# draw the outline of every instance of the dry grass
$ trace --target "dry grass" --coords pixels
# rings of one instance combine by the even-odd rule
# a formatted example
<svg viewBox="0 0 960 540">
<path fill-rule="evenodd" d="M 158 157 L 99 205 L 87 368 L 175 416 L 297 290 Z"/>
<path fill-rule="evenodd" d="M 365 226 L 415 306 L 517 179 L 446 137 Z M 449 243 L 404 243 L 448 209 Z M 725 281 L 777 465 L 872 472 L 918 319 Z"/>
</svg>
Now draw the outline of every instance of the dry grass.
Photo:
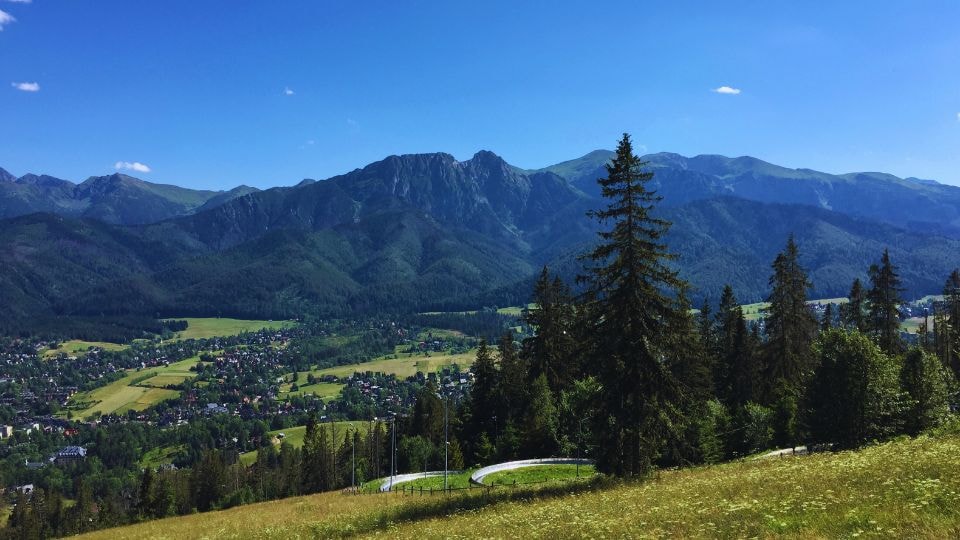
<svg viewBox="0 0 960 540">
<path fill-rule="evenodd" d="M 588 489 L 574 485 L 542 491 L 501 488 L 488 495 L 483 492 L 445 498 L 393 495 L 352 496 L 328 493 L 143 524 L 94 534 L 91 538 L 319 538 L 354 536 L 386 536 L 392 538 L 492 538 L 515 537 L 564 538 L 580 537 L 693 538 L 845 538 L 866 537 L 955 538 L 960 536 L 960 436 L 896 441 L 858 451 L 768 460 L 755 460 L 687 470 L 663 472 L 658 479 Z"/>
</svg>

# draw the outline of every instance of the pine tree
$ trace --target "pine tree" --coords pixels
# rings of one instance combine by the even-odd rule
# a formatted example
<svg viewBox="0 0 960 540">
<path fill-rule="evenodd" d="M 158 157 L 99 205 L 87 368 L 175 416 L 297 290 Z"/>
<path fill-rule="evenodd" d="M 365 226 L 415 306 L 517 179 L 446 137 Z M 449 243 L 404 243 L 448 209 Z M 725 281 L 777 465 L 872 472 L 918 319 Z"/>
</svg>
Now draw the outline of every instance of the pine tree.
<svg viewBox="0 0 960 540">
<path fill-rule="evenodd" d="M 770 279 L 771 290 L 766 318 L 766 330 L 768 338 L 764 351 L 766 375 L 765 380 L 765 403 L 774 409 L 775 421 L 775 439 L 778 445 L 794 444 L 798 435 L 795 428 L 798 399 L 802 394 L 806 383 L 813 372 L 814 362 L 811 347 L 817 331 L 817 322 L 806 301 L 806 294 L 811 285 L 799 261 L 799 250 L 791 234 L 784 251 L 777 256 L 772 266 L 774 271 Z"/>
<path fill-rule="evenodd" d="M 860 279 L 855 279 L 851 287 L 849 294 L 849 301 L 840 308 L 841 323 L 845 328 L 862 332 L 866 332 L 867 328 L 865 311 L 866 297 Z"/>
<path fill-rule="evenodd" d="M 894 355 L 902 353 L 904 349 L 904 345 L 900 335 L 900 326 L 899 305 L 903 302 L 900 296 L 902 291 L 900 278 L 890 260 L 888 250 L 884 249 L 880 265 L 871 265 L 869 272 L 871 287 L 867 294 L 869 305 L 868 313 L 869 331 L 880 347 L 885 353 Z"/>
<path fill-rule="evenodd" d="M 714 353 L 716 360 L 714 367 L 715 394 L 722 400 L 728 403 L 732 402 L 732 367 L 731 362 L 733 361 L 738 318 L 742 318 L 742 309 L 739 307 L 732 288 L 729 284 L 724 286 L 716 316 L 716 334 Z"/>
<path fill-rule="evenodd" d="M 137 507 L 139 514 L 143 517 L 149 516 L 154 503 L 153 499 L 154 481 L 154 473 L 151 467 L 146 467 L 142 474 Z"/>
<path fill-rule="evenodd" d="M 729 367 L 729 393 L 721 396 L 728 405 L 735 406 L 743 405 L 749 402 L 758 402 L 761 398 L 763 369 L 758 351 L 759 343 L 757 336 L 749 329 L 742 309 L 738 306 L 734 311 L 734 322 L 730 349 L 726 354 L 725 362 Z"/>
<path fill-rule="evenodd" d="M 323 456 L 320 449 L 320 428 L 315 415 L 311 415 L 306 426 L 303 445 L 301 452 L 301 467 L 300 480 L 303 493 L 314 493 L 322 490 L 323 484 Z"/>
<path fill-rule="evenodd" d="M 821 331 L 826 331 L 831 329 L 833 325 L 833 305 L 829 303 L 825 305 L 820 327 Z"/>
<path fill-rule="evenodd" d="M 557 429 L 557 411 L 551 391 L 545 374 L 541 374 L 532 382 L 530 390 L 530 401 L 524 415 L 523 428 L 524 453 L 530 458 L 546 457 L 554 455 L 558 448 Z"/>
<path fill-rule="evenodd" d="M 500 375 L 492 352 L 485 340 L 481 340 L 472 369 L 474 376 L 473 384 L 470 391 L 469 400 L 465 408 L 468 412 L 464 427 L 465 431 L 464 436 L 471 454 L 476 457 L 480 453 L 481 441 L 485 435 L 488 444 L 497 437 L 497 416 L 501 408 L 498 393 L 500 386 Z"/>
<path fill-rule="evenodd" d="M 951 369 L 955 378 L 960 379 L 960 269 L 954 269 L 946 281 L 943 292 L 944 300 L 937 312 L 937 322 L 935 326 L 937 337 L 937 349 L 943 363 Z"/>
<path fill-rule="evenodd" d="M 438 396 L 438 388 L 431 378 L 424 387 L 418 392 L 410 421 L 409 435 L 413 436 L 420 435 L 425 437 L 434 444 L 442 444 L 443 439 L 444 421 L 443 404 Z"/>
<path fill-rule="evenodd" d="M 517 424 L 523 416 L 528 400 L 528 383 L 527 378 L 528 370 L 525 362 L 520 357 L 516 349 L 513 332 L 509 331 L 501 337 L 498 347 L 500 371 L 499 376 L 499 387 L 497 392 L 500 402 L 501 414 L 505 427 L 509 423 Z"/>
<path fill-rule="evenodd" d="M 595 264 L 582 279 L 588 286 L 590 320 L 587 330 L 594 356 L 590 368 L 600 384 L 598 416 L 593 430 L 597 438 L 597 467 L 604 472 L 626 477 L 646 475 L 669 441 L 679 435 L 681 420 L 677 383 L 663 358 L 669 324 L 679 307 L 673 295 L 684 284 L 666 263 L 675 258 L 667 252 L 663 239 L 670 223 L 653 216 L 654 207 L 660 199 L 648 186 L 653 174 L 642 169 L 646 165 L 634 154 L 629 135 L 624 134 L 612 163 L 607 166 L 607 177 L 599 180 L 606 208 L 589 214 L 601 222 L 613 225 L 599 233 L 600 244 L 584 257 Z"/>
<path fill-rule="evenodd" d="M 534 307 L 525 312 L 524 321 L 535 330 L 535 334 L 523 341 L 522 355 L 529 366 L 528 380 L 532 382 L 541 374 L 546 376 L 549 386 L 555 395 L 568 386 L 579 373 L 575 360 L 574 306 L 570 290 L 558 277 L 551 280 L 548 269 L 544 267 L 535 285 L 533 299 Z"/>
</svg>

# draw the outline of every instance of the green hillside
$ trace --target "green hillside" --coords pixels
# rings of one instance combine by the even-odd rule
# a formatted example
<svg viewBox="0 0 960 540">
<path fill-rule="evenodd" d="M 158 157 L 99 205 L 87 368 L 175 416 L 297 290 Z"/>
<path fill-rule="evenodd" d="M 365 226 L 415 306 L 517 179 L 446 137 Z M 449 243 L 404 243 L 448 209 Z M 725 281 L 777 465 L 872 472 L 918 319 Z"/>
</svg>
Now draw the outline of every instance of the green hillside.
<svg viewBox="0 0 960 540">
<path fill-rule="evenodd" d="M 715 466 L 661 472 L 655 479 L 636 483 L 605 483 L 542 488 L 497 488 L 488 494 L 478 490 L 463 495 L 441 496 L 319 494 L 146 523 L 89 534 L 83 538 L 325 538 L 351 536 L 368 537 L 388 535 L 392 538 L 451 538 L 532 537 L 536 538 L 611 537 L 743 538 L 748 537 L 829 538 L 879 537 L 948 538 L 960 536 L 960 435 L 899 440 L 859 450 L 802 457 L 743 461 Z"/>
</svg>

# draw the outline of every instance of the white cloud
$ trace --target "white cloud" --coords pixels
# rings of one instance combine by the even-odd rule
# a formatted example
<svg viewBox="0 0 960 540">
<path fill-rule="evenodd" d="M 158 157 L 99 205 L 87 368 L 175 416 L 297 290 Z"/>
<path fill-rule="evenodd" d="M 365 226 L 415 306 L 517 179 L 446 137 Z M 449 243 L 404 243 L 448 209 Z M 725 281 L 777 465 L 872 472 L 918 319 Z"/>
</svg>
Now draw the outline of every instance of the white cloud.
<svg viewBox="0 0 960 540">
<path fill-rule="evenodd" d="M 741 93 L 740 89 L 727 86 L 721 86 L 712 90 L 712 91 L 720 94 L 737 95 Z"/>
<path fill-rule="evenodd" d="M 8 2 L 13 3 L 29 4 L 33 1 L 31 0 L 5 0 Z"/>
<path fill-rule="evenodd" d="M 958 111 L 957 116 L 958 121 L 960 121 L 960 111 L 959 113 Z"/>
<path fill-rule="evenodd" d="M 288 87 L 285 87 L 283 94 L 289 96 L 291 95 L 294 95 L 295 93 L 293 90 Z"/>
<path fill-rule="evenodd" d="M 41 89 L 37 82 L 14 82 L 10 84 L 15 88 L 21 91 L 28 92 L 37 92 Z"/>
<path fill-rule="evenodd" d="M 4 25 L 17 21 L 14 17 L 8 13 L 0 9 L 0 30 L 2 32 Z"/>
<path fill-rule="evenodd" d="M 147 173 L 151 172 L 151 168 L 144 164 L 139 162 L 131 162 L 119 161 L 115 163 L 114 168 L 118 170 L 130 170 L 143 173 Z"/>
</svg>

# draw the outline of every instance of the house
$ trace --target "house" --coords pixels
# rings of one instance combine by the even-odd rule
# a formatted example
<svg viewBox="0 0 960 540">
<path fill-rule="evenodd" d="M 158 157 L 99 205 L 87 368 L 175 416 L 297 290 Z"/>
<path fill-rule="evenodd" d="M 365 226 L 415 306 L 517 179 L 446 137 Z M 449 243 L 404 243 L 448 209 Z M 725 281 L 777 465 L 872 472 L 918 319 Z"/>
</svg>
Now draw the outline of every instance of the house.
<svg viewBox="0 0 960 540">
<path fill-rule="evenodd" d="M 87 451 L 85 448 L 78 446 L 66 446 L 54 454 L 53 460 L 57 462 L 68 462 L 82 460 L 86 458 Z"/>
<path fill-rule="evenodd" d="M 14 430 L 13 426 L 7 425 L 2 425 L 0 428 L 0 439 L 5 439 L 11 437 L 13 434 Z"/>
</svg>

